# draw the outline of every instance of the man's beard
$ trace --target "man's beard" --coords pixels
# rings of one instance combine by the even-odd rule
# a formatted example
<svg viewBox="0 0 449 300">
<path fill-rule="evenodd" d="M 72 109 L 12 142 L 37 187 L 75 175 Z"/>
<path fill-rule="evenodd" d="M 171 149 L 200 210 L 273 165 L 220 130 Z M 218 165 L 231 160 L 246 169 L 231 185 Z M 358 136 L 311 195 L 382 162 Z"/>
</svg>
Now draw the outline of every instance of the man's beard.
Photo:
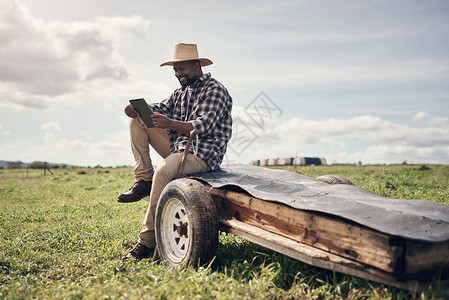
<svg viewBox="0 0 449 300">
<path fill-rule="evenodd" d="M 188 79 L 183 84 L 181 81 L 179 77 L 178 80 L 183 88 L 184 88 L 194 83 L 197 79 L 195 78 L 190 78 L 187 76 L 183 76 L 180 78 L 184 78 Z"/>
</svg>

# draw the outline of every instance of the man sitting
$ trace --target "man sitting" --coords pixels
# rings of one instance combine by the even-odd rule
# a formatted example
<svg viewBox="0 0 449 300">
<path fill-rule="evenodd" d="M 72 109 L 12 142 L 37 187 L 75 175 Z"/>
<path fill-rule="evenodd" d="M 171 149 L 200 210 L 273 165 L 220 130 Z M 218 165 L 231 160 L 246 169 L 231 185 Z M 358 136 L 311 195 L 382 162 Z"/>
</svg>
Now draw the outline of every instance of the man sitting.
<svg viewBox="0 0 449 300">
<path fill-rule="evenodd" d="M 140 233 L 137 245 L 121 259 L 131 258 L 139 260 L 151 256 L 156 246 L 154 220 L 157 203 L 164 187 L 176 177 L 180 164 L 182 154 L 185 148 L 191 131 L 195 130 L 198 139 L 193 143 L 185 160 L 185 165 L 181 175 L 212 171 L 218 168 L 222 161 L 232 133 L 232 99 L 227 90 L 221 83 L 211 77 L 210 73 L 203 74 L 202 68 L 212 64 L 211 60 L 199 57 L 196 45 L 180 43 L 175 46 L 174 60 L 163 63 L 161 66 L 172 66 L 181 86 L 173 92 L 169 98 L 161 102 L 149 105 L 154 113 L 152 117 L 154 128 L 148 128 L 141 120 L 137 111 L 130 105 L 126 106 L 125 111 L 126 115 L 130 117 L 130 127 L 131 145 L 136 164 L 134 171 L 135 183 L 129 191 L 122 193 L 118 196 L 118 202 L 135 202 L 149 195 L 150 199 L 149 206 L 144 219 L 143 228 Z M 154 170 L 151 162 L 149 144 L 164 158 L 163 162 Z"/>
</svg>

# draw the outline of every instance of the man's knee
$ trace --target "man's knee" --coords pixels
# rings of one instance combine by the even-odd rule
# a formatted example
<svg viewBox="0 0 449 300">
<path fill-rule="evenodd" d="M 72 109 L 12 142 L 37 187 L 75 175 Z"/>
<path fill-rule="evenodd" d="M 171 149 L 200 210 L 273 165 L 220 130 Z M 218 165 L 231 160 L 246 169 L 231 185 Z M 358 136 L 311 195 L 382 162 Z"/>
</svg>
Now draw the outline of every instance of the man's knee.
<svg viewBox="0 0 449 300">
<path fill-rule="evenodd" d="M 164 168 L 158 167 L 157 168 L 154 173 L 153 177 L 153 181 L 155 182 L 166 181 L 170 181 L 171 179 L 170 172 L 166 172 L 168 171 Z"/>
<path fill-rule="evenodd" d="M 154 180 L 157 181 L 162 180 L 167 182 L 167 183 L 172 180 L 175 179 L 180 163 L 179 159 L 180 159 L 179 155 L 175 154 L 172 154 L 163 161 L 156 169 L 154 175 Z"/>
</svg>

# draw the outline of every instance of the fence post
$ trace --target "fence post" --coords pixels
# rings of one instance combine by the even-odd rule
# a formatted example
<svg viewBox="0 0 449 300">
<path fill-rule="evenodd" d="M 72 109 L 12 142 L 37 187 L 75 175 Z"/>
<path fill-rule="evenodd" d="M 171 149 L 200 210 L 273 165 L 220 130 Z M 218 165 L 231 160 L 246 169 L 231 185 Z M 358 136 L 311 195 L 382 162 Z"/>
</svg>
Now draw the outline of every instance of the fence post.
<svg viewBox="0 0 449 300">
<path fill-rule="evenodd" d="M 47 167 L 47 162 L 44 162 L 44 176 L 46 175 L 46 171 L 47 169 L 52 176 L 53 174 L 49 167 Z"/>
</svg>

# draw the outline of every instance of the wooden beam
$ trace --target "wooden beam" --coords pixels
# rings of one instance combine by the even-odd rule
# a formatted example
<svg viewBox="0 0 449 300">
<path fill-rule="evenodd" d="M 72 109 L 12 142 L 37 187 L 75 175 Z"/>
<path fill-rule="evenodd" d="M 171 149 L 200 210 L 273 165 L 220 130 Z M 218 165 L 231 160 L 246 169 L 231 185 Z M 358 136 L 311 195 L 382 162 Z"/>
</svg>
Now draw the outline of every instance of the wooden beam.
<svg viewBox="0 0 449 300">
<path fill-rule="evenodd" d="M 449 241 L 436 243 L 432 243 L 416 241 L 412 241 L 408 240 L 406 245 L 405 268 L 405 274 L 411 275 L 416 274 L 420 276 L 433 276 L 436 269 L 444 273 L 449 273 Z"/>
<path fill-rule="evenodd" d="M 330 216 L 316 212 L 293 209 L 283 204 L 268 201 L 264 201 L 246 194 L 226 190 L 212 189 L 210 192 L 215 201 L 220 218 L 232 218 L 245 223 L 313 247 L 342 257 L 360 263 L 366 264 L 392 274 L 402 273 L 404 266 L 404 247 L 398 239 L 337 217 Z"/>
<path fill-rule="evenodd" d="M 396 280 L 393 275 L 355 261 L 348 259 L 339 256 L 293 240 L 234 219 L 227 219 L 219 218 L 220 230 L 234 234 L 247 240 L 311 265 L 329 270 L 346 274 L 404 289 L 414 292 L 428 292 L 436 289 L 436 284 L 427 282 L 420 282 L 415 280 L 401 281 Z M 439 283 L 444 285 L 449 286 L 449 282 L 447 280 Z"/>
</svg>

